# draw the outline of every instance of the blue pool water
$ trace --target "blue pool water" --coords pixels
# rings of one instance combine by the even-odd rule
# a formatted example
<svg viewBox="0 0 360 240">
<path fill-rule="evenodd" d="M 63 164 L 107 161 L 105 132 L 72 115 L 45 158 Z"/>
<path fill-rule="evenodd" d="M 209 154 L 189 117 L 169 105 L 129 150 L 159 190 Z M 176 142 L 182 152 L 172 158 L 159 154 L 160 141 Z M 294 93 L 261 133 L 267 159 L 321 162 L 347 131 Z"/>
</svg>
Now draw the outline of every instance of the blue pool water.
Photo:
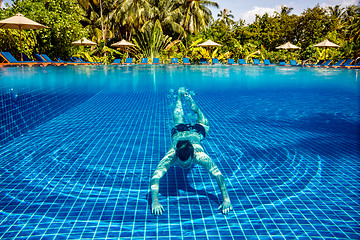
<svg viewBox="0 0 360 240">
<path fill-rule="evenodd" d="M 0 239 L 8 239 L 236 239 L 359 239 L 360 202 L 359 193 L 359 70 L 312 68 L 221 66 L 101 66 L 22 68 L 0 68 L 1 107 L 0 154 Z M 225 178 L 234 210 L 226 217 L 217 210 L 222 197 L 215 180 L 198 165 L 186 170 L 177 167 L 171 168 L 160 182 L 160 201 L 166 212 L 157 218 L 150 213 L 150 179 L 158 163 L 170 146 L 171 115 L 174 99 L 169 90 L 176 90 L 182 86 L 187 87 L 210 122 L 210 133 L 202 143 L 206 152 L 218 166 Z M 188 121 L 192 121 L 193 115 L 187 114 Z"/>
</svg>

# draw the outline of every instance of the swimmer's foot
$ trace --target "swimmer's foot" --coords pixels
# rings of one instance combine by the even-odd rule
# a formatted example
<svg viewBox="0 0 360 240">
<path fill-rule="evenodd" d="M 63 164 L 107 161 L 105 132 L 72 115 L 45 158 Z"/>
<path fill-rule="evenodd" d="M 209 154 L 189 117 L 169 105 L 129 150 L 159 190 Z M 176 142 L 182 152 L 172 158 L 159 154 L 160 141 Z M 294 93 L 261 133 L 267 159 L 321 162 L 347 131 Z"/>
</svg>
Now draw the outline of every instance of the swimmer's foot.
<svg viewBox="0 0 360 240">
<path fill-rule="evenodd" d="M 195 112 L 199 111 L 198 110 L 198 107 L 195 102 L 192 98 L 190 94 L 187 91 L 186 93 L 185 91 L 184 96 L 189 105 L 191 110 Z"/>
<path fill-rule="evenodd" d="M 179 95 L 183 96 L 186 92 L 186 89 L 183 87 L 181 87 L 180 89 L 179 87 L 178 94 Z"/>
<path fill-rule="evenodd" d="M 186 92 L 186 91 L 184 87 L 180 87 L 182 88 L 179 88 L 177 98 L 178 101 L 181 101 L 182 98 Z"/>
</svg>

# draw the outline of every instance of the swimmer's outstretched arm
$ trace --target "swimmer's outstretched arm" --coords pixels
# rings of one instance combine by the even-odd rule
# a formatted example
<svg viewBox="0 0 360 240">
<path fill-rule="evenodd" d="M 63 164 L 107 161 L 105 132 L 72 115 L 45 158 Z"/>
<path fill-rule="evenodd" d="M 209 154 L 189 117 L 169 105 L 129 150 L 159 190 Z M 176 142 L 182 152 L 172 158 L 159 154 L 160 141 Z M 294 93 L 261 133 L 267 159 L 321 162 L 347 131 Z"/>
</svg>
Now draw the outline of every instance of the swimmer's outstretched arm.
<svg viewBox="0 0 360 240">
<path fill-rule="evenodd" d="M 223 199 L 223 203 L 219 206 L 218 211 L 220 208 L 223 214 L 227 214 L 232 210 L 232 206 L 230 200 L 224 177 L 223 176 L 218 168 L 209 156 L 203 152 L 201 152 L 196 154 L 197 162 L 200 165 L 206 169 L 211 175 L 215 177 L 218 185 L 221 191 Z"/>
<path fill-rule="evenodd" d="M 172 165 L 174 165 L 173 161 L 175 154 L 175 150 L 172 148 L 164 157 L 160 162 L 157 167 L 153 174 L 151 181 L 151 186 L 152 206 L 152 213 L 155 215 L 160 215 L 164 212 L 164 208 L 163 207 L 159 202 L 158 193 L 159 195 L 159 182 L 160 180 L 165 174 Z"/>
</svg>

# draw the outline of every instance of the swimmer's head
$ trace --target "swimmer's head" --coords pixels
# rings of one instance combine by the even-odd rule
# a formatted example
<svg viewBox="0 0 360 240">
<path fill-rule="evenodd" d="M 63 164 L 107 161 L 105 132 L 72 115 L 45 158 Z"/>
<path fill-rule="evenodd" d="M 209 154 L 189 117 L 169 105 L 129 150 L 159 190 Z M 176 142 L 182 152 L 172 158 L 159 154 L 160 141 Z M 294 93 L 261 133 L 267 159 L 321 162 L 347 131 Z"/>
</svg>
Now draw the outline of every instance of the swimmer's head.
<svg viewBox="0 0 360 240">
<path fill-rule="evenodd" d="M 194 148 L 190 141 L 186 140 L 180 140 L 177 142 L 176 149 L 176 154 L 179 159 L 183 161 L 185 161 L 189 159 L 189 158 L 193 158 L 194 154 Z"/>
</svg>

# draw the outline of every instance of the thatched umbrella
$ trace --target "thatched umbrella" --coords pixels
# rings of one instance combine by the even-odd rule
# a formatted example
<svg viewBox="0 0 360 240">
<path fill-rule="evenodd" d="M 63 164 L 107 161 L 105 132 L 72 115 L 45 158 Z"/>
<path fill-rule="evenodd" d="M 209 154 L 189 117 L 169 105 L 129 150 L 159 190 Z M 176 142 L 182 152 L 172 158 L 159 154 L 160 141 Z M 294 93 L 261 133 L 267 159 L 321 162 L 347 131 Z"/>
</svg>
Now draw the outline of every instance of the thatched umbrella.
<svg viewBox="0 0 360 240">
<path fill-rule="evenodd" d="M 23 53 L 22 47 L 21 30 L 26 29 L 38 29 L 49 28 L 46 26 L 31 20 L 25 17 L 20 13 L 19 13 L 14 16 L 0 21 L 0 28 L 9 29 L 18 29 L 20 32 L 20 36 L 21 56 L 21 61 L 23 61 L 23 60 L 22 51 Z"/>
<path fill-rule="evenodd" d="M 301 48 L 297 46 L 292 44 L 289 42 L 286 43 L 280 46 L 276 47 L 276 49 L 299 49 Z"/>
<path fill-rule="evenodd" d="M 208 40 L 204 42 L 197 45 L 197 46 L 202 47 L 209 47 L 207 48 L 214 47 L 219 47 L 223 45 L 220 44 L 212 41 L 212 40 Z M 210 51 L 208 49 L 209 53 L 211 59 Z"/>
<path fill-rule="evenodd" d="M 123 39 L 124 40 L 122 40 L 111 45 L 112 47 L 125 48 L 126 50 L 126 58 L 128 54 L 128 47 L 132 47 L 136 46 L 135 44 L 128 42 L 127 41 Z"/>
<path fill-rule="evenodd" d="M 78 45 L 89 46 L 93 46 L 97 45 L 96 43 L 89 40 L 84 37 L 82 39 L 72 42 L 73 45 Z"/>
<path fill-rule="evenodd" d="M 325 48 L 325 61 L 326 59 L 326 52 L 327 48 L 334 47 L 336 48 L 340 48 L 340 46 L 336 44 L 329 41 L 330 40 L 325 39 L 325 40 L 319 43 L 312 46 L 310 47 L 321 47 Z"/>
<path fill-rule="evenodd" d="M 294 49 L 301 49 L 301 48 L 295 45 L 290 43 L 291 42 L 288 42 L 284 44 L 277 47 L 275 48 L 278 49 L 287 49 L 285 50 Z M 287 53 L 287 56 L 289 59 L 288 55 Z"/>
</svg>

